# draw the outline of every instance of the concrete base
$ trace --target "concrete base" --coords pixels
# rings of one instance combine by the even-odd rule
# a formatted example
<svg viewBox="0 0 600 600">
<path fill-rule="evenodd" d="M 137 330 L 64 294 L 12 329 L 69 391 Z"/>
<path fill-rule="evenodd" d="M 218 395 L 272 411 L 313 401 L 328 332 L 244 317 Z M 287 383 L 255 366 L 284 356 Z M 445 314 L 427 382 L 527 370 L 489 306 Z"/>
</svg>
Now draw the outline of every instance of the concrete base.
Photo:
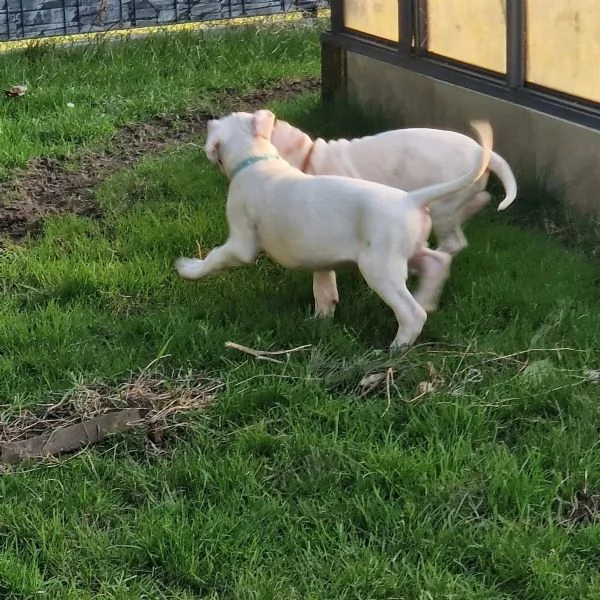
<svg viewBox="0 0 600 600">
<path fill-rule="evenodd" d="M 472 135 L 468 123 L 475 118 L 487 118 L 494 128 L 494 149 L 510 163 L 516 173 L 533 171 L 548 176 L 546 181 L 564 193 L 565 198 L 585 214 L 600 216 L 600 132 L 580 125 L 441 81 L 348 51 L 345 60 L 348 96 L 364 107 L 374 109 L 387 115 L 399 126 L 418 126 L 451 129 Z"/>
</svg>

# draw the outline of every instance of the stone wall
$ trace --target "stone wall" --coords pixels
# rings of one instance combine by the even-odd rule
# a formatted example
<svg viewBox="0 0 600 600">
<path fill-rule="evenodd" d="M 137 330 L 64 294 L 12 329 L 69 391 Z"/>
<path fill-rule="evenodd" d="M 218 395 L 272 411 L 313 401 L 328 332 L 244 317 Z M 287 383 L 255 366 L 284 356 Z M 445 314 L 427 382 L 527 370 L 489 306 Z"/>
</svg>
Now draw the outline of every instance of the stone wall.
<svg viewBox="0 0 600 600">
<path fill-rule="evenodd" d="M 323 2 L 299 2 L 295 0 L 0 0 L 0 42 L 6 40 L 91 32 L 107 30 L 236 17 L 273 14 L 296 9 L 298 5 L 315 5 Z"/>
</svg>

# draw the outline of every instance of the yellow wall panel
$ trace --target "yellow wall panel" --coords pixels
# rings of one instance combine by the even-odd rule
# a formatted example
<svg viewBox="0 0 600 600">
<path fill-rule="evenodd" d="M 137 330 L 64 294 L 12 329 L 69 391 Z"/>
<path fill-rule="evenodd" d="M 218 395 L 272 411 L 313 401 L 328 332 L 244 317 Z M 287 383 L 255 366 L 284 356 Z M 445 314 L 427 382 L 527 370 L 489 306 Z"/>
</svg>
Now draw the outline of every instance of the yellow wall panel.
<svg viewBox="0 0 600 600">
<path fill-rule="evenodd" d="M 526 50 L 527 54 L 526 78 L 529 82 L 595 101 L 600 101 L 600 68 L 596 65 L 600 58 L 600 0 L 526 0 L 527 34 Z"/>
<path fill-rule="evenodd" d="M 398 0 L 344 0 L 344 26 L 355 30 L 396 42 L 399 40 L 398 16 Z"/>
<path fill-rule="evenodd" d="M 452 59 L 501 73 L 506 73 L 506 0 L 426 0 L 428 23 L 428 45 L 429 51 Z M 555 0 L 541 0 L 547 4 Z"/>
</svg>

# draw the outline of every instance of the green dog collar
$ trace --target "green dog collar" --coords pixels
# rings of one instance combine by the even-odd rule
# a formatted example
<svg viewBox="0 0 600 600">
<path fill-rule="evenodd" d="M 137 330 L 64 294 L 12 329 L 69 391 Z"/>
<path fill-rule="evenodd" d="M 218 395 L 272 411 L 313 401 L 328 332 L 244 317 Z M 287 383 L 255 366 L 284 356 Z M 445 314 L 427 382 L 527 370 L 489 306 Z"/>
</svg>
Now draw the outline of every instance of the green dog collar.
<svg viewBox="0 0 600 600">
<path fill-rule="evenodd" d="M 230 181 L 241 171 L 250 166 L 259 162 L 269 160 L 280 159 L 280 156 L 277 154 L 266 154 L 264 155 L 257 155 L 251 156 L 245 159 L 238 164 L 232 171 L 229 177 Z"/>
</svg>

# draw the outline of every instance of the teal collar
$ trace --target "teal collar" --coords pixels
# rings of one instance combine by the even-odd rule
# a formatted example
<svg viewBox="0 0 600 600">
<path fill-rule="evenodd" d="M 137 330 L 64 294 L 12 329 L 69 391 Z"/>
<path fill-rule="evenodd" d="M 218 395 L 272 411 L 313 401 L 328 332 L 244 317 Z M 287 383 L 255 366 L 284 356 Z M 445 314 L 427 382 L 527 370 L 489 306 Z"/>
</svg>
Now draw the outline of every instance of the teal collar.
<svg viewBox="0 0 600 600">
<path fill-rule="evenodd" d="M 250 156 L 239 163 L 230 173 L 229 178 L 231 180 L 241 171 L 250 166 L 256 163 L 268 160 L 280 159 L 280 155 L 273 153 L 272 154 L 256 155 Z"/>
</svg>

